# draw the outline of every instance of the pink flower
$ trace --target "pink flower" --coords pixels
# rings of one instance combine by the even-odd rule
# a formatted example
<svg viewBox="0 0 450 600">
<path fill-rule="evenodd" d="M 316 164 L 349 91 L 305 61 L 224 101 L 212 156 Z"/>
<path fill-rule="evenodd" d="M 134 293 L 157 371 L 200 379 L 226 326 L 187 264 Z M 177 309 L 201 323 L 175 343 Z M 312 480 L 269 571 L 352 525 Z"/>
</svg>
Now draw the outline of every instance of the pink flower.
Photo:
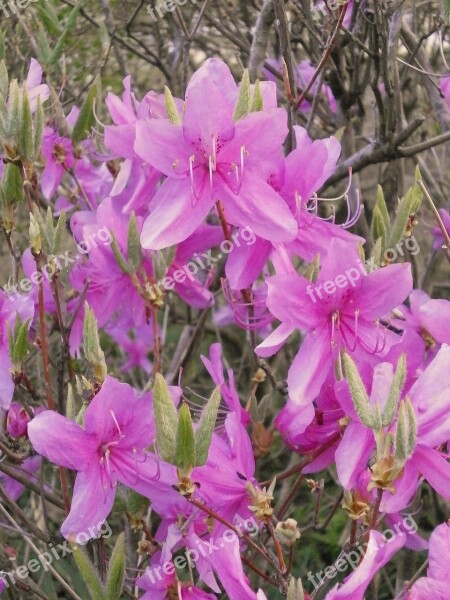
<svg viewBox="0 0 450 600">
<path fill-rule="evenodd" d="M 399 338 L 379 324 L 380 320 L 404 300 L 412 288 L 410 264 L 392 265 L 367 274 L 356 248 L 352 248 L 338 239 L 333 239 L 319 275 L 315 284 L 293 273 L 268 278 L 268 309 L 282 324 L 255 350 L 259 356 L 268 356 L 277 352 L 289 335 L 297 329 L 308 332 L 289 370 L 288 383 L 290 401 L 298 410 L 298 421 L 293 425 L 300 434 L 312 420 L 314 415 L 312 402 L 319 392 L 333 364 L 333 360 L 342 349 L 369 362 L 374 362 L 376 357 L 382 357 Z"/>
<path fill-rule="evenodd" d="M 345 581 L 341 587 L 337 586 L 330 592 L 326 595 L 325 600 L 364 600 L 364 596 L 367 588 L 377 572 L 381 570 L 391 559 L 396 552 L 405 545 L 406 537 L 405 533 L 400 533 L 386 542 L 382 534 L 372 529 L 370 536 L 364 555 L 363 559 L 355 571 Z"/>
<path fill-rule="evenodd" d="M 444 523 L 436 528 L 431 535 L 429 543 L 429 566 L 427 576 L 419 579 L 415 582 L 407 596 L 407 600 L 448 600 L 449 595 L 450 575 L 448 561 L 450 554 L 450 528 L 449 523 Z"/>
<path fill-rule="evenodd" d="M 180 125 L 164 120 L 138 121 L 135 150 L 144 161 L 163 173 L 167 178 L 157 192 L 152 202 L 150 215 L 144 225 L 141 239 L 144 248 L 159 249 L 173 245 L 187 238 L 202 223 L 218 200 L 223 203 L 227 220 L 233 225 L 251 228 L 259 236 L 276 241 L 287 241 L 295 237 L 297 226 L 284 201 L 257 173 L 260 163 L 281 155 L 281 146 L 287 134 L 286 112 L 281 108 L 253 113 L 234 122 L 232 108 L 226 96 L 227 88 L 209 77 L 202 77 L 202 69 L 209 69 L 207 64 L 197 72 L 187 89 L 185 110 Z M 208 96 L 208 103 L 203 102 Z"/>
<path fill-rule="evenodd" d="M 46 411 L 35 417 L 28 425 L 28 436 L 35 450 L 53 463 L 78 471 L 74 487 L 71 511 L 61 527 L 61 532 L 66 538 L 91 531 L 102 524 L 111 510 L 115 497 L 116 487 L 119 482 L 140 493 L 144 493 L 156 485 L 155 480 L 158 470 L 154 457 L 146 451 L 153 441 L 151 434 L 153 428 L 152 423 L 151 400 L 149 395 L 139 396 L 135 390 L 128 385 L 107 377 L 100 391 L 90 403 L 84 415 L 84 428 L 54 411 Z"/>
<path fill-rule="evenodd" d="M 10 436 L 14 438 L 18 438 L 26 435 L 27 429 L 27 425 L 30 420 L 29 416 L 25 409 L 21 407 L 19 403 L 13 402 L 8 412 L 7 417 L 7 430 Z"/>
</svg>

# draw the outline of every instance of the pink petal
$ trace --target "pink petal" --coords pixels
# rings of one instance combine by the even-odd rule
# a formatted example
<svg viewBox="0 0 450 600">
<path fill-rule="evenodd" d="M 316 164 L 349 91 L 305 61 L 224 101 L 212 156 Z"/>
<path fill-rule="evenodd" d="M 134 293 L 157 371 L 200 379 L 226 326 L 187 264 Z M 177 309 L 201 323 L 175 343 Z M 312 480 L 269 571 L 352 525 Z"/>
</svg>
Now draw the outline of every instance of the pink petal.
<svg viewBox="0 0 450 600">
<path fill-rule="evenodd" d="M 54 411 L 47 410 L 36 416 L 28 425 L 28 435 L 34 450 L 55 464 L 79 471 L 87 469 L 96 459 L 96 452 L 98 445 L 98 441 L 95 435 L 91 435 L 85 432 L 79 425 Z"/>
<path fill-rule="evenodd" d="M 347 427 L 335 455 L 338 478 L 343 487 L 348 490 L 356 487 L 360 475 L 367 467 L 367 463 L 370 456 L 375 445 L 373 433 L 372 431 L 360 423 L 352 421 Z"/>
<path fill-rule="evenodd" d="M 187 239 L 203 221 L 210 211 L 214 203 L 210 193 L 206 191 L 202 196 L 195 207 L 192 206 L 193 199 L 190 181 L 186 179 L 180 180 L 167 179 L 159 189 L 153 201 L 153 209 L 150 215 L 144 223 L 141 236 L 141 242 L 144 248 L 156 250 L 172 246 Z"/>
<path fill-rule="evenodd" d="M 450 464 L 438 451 L 419 444 L 417 447 L 413 458 L 419 470 L 434 490 L 444 498 L 450 501 L 450 489 L 449 485 L 450 477 Z"/>
<path fill-rule="evenodd" d="M 184 140 L 181 126 L 173 124 L 167 120 L 161 120 L 154 119 L 147 121 L 138 121 L 136 125 L 136 137 L 134 147 L 135 152 L 141 159 L 166 175 L 170 177 L 184 177 L 189 171 L 189 164 L 190 148 Z"/>
<path fill-rule="evenodd" d="M 94 463 L 85 471 L 78 473 L 75 482 L 73 493 L 71 508 L 69 514 L 61 526 L 61 532 L 64 537 L 68 539 L 74 537 L 77 543 L 83 544 L 97 535 L 103 523 L 106 519 L 111 511 L 115 498 L 116 488 L 102 485 L 102 476 L 99 463 Z"/>
<path fill-rule="evenodd" d="M 218 185 L 217 195 L 223 202 L 227 219 L 231 223 L 238 226 L 250 228 L 255 234 L 274 243 L 292 240 L 297 234 L 297 224 L 286 203 L 276 191 L 262 180 L 249 171 L 244 171 L 241 188 L 237 195 L 226 184 Z"/>
</svg>

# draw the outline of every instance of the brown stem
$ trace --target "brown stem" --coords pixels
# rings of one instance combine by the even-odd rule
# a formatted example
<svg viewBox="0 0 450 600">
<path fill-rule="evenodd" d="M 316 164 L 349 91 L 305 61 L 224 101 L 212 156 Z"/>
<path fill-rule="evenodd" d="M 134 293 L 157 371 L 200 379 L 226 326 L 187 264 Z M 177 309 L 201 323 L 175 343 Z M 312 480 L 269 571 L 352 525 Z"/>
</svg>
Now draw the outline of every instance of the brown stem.
<svg viewBox="0 0 450 600">
<path fill-rule="evenodd" d="M 372 512 L 370 524 L 370 530 L 376 529 L 380 510 L 380 507 L 383 495 L 383 491 L 380 487 L 377 491 L 377 495 L 374 506 Z"/>
<path fill-rule="evenodd" d="M 12 466 L 0 461 L 0 472 L 1 472 L 14 479 L 23 485 L 27 488 L 31 489 L 39 495 L 42 493 L 48 501 L 52 503 L 56 506 L 62 509 L 64 508 L 64 503 L 59 496 L 45 489 L 41 489 L 39 485 L 30 480 L 29 476 L 23 472 L 21 473 L 15 470 Z"/>
<path fill-rule="evenodd" d="M 340 30 L 348 8 L 348 4 L 341 7 L 341 11 L 339 17 L 336 27 L 319 64 L 316 69 L 315 73 L 306 87 L 300 95 L 296 103 L 297 111 L 303 101 L 306 97 L 324 67 L 330 56 Z"/>
<path fill-rule="evenodd" d="M 282 574 L 286 574 L 287 570 L 280 542 L 276 535 L 273 524 L 271 520 L 267 525 L 275 547 L 275 551 L 277 556 L 280 570 Z"/>
<path fill-rule="evenodd" d="M 278 510 L 276 514 L 277 518 L 281 520 L 284 516 L 287 510 L 297 494 L 303 480 L 305 476 L 301 473 L 296 480 L 291 490 L 288 495 L 283 502 L 281 506 Z"/>
<path fill-rule="evenodd" d="M 281 481 L 290 477 L 303 470 L 304 467 L 308 465 L 312 462 L 319 456 L 328 449 L 340 438 L 340 434 L 335 434 L 329 441 L 319 448 L 313 452 L 309 454 L 307 458 L 303 462 L 299 463 L 293 467 L 277 476 L 277 482 Z M 264 482 L 263 481 L 260 485 L 264 487 L 270 485 L 272 479 Z"/>
<path fill-rule="evenodd" d="M 221 523 L 235 533 L 238 537 L 242 537 L 250 545 L 267 561 L 272 565 L 274 564 L 270 556 L 266 552 L 266 551 L 253 541 L 250 536 L 246 534 L 239 531 L 234 525 L 224 518 L 219 515 L 214 511 L 198 501 L 193 498 L 186 498 L 190 503 L 204 512 L 217 521 Z"/>
<path fill-rule="evenodd" d="M 35 258 L 37 269 L 39 276 L 38 293 L 39 313 L 40 335 L 40 344 L 42 352 L 44 375 L 45 387 L 47 406 L 50 410 L 55 410 L 55 407 L 52 396 L 50 371 L 49 366 L 49 357 L 48 350 L 47 333 L 45 319 L 44 294 L 43 282 L 42 263 L 43 257 L 41 253 L 35 255 Z"/>
<path fill-rule="evenodd" d="M 279 584 L 274 579 L 267 575 L 260 569 L 250 560 L 247 558 L 241 555 L 241 559 L 243 563 L 251 569 L 263 579 L 277 588 L 279 587 Z"/>
</svg>

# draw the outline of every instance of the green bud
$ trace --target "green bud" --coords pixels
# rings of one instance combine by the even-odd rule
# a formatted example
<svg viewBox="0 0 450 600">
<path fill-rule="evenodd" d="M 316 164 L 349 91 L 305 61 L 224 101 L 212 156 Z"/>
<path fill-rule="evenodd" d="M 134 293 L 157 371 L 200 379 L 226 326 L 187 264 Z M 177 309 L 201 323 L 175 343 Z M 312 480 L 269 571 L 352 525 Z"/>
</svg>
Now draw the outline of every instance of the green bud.
<svg viewBox="0 0 450 600">
<path fill-rule="evenodd" d="M 91 600 L 109 600 L 108 596 L 107 596 L 96 570 L 86 553 L 75 544 L 73 539 L 69 541 L 72 543 L 72 550 L 75 561 L 82 577 L 89 591 Z"/>
<path fill-rule="evenodd" d="M 362 422 L 368 427 L 374 429 L 376 425 L 374 421 L 374 417 L 367 393 L 356 366 L 350 356 L 346 353 L 344 353 L 342 359 L 345 375 L 349 385 L 351 394 L 356 411 Z"/>
<path fill-rule="evenodd" d="M 41 228 L 40 230 L 39 224 L 34 215 L 30 212 L 30 222 L 29 229 L 30 245 L 33 252 L 36 255 L 40 254 L 42 249 Z"/>
<path fill-rule="evenodd" d="M 87 301 L 85 304 L 85 314 L 83 332 L 83 348 L 86 359 L 90 362 L 94 369 L 94 376 L 97 381 L 101 383 L 105 380 L 107 373 L 107 368 L 104 354 L 101 348 L 100 343 L 97 322 L 95 318 L 94 313 L 89 307 Z"/>
<path fill-rule="evenodd" d="M 106 580 L 106 597 L 110 600 L 120 600 L 123 588 L 125 573 L 125 533 L 121 533 L 118 538 L 110 560 Z"/>
<path fill-rule="evenodd" d="M 286 521 L 278 523 L 275 530 L 276 535 L 280 542 L 288 546 L 292 546 L 300 539 L 301 535 L 298 525 L 297 521 L 293 519 L 287 519 Z"/>
<path fill-rule="evenodd" d="M 177 125 L 181 125 L 182 121 L 181 117 L 178 111 L 174 98 L 170 89 L 166 85 L 164 89 L 165 93 L 165 106 L 168 117 L 170 122 Z"/>
<path fill-rule="evenodd" d="M 158 453 L 165 462 L 175 464 L 175 454 L 178 423 L 178 415 L 174 405 L 166 382 L 162 375 L 156 373 L 153 391 L 153 401 L 156 430 L 156 437 Z"/>
<path fill-rule="evenodd" d="M 195 433 L 195 466 L 202 466 L 207 462 L 208 454 L 217 417 L 218 410 L 220 405 L 221 399 L 220 387 L 216 387 L 204 409 L 197 429 Z"/>
<path fill-rule="evenodd" d="M 287 595 L 287 600 L 304 600 L 305 596 L 303 587 L 301 579 L 296 580 L 294 577 L 291 577 L 289 584 Z"/>
<path fill-rule="evenodd" d="M 128 264 L 133 273 L 134 273 L 138 270 L 142 262 L 142 249 L 140 241 L 140 237 L 136 219 L 135 213 L 133 212 L 130 218 L 128 232 Z"/>
<path fill-rule="evenodd" d="M 11 163 L 5 164 L 3 175 L 3 185 L 4 193 L 7 205 L 11 206 L 24 200 L 25 196 L 21 171 L 18 165 Z"/>
<path fill-rule="evenodd" d="M 259 112 L 263 110 L 264 103 L 259 79 L 255 83 L 253 93 L 253 97 L 250 112 Z"/>
<path fill-rule="evenodd" d="M 31 163 L 34 158 L 34 141 L 33 122 L 27 89 L 24 86 L 22 91 L 21 112 L 19 136 L 19 140 L 18 147 L 21 160 L 25 163 Z"/>
<path fill-rule="evenodd" d="M 245 68 L 239 90 L 239 94 L 237 102 L 233 116 L 233 120 L 236 121 L 245 116 L 249 113 L 251 108 L 250 85 L 249 71 Z"/>
<path fill-rule="evenodd" d="M 388 397 L 382 415 L 382 424 L 384 428 L 392 423 L 406 379 L 406 354 L 402 354 L 398 361 L 396 371 L 394 375 Z"/>
<path fill-rule="evenodd" d="M 176 438 L 176 465 L 184 472 L 190 472 L 195 465 L 195 440 L 192 419 L 188 405 L 183 402 L 178 414 L 178 424 Z"/>
</svg>

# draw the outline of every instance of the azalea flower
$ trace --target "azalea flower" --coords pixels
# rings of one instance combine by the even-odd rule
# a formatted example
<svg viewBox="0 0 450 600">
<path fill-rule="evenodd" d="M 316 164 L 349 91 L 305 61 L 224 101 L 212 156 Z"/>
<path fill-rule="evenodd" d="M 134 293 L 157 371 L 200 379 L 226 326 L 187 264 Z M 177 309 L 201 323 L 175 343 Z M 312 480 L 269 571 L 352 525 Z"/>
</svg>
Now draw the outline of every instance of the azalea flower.
<svg viewBox="0 0 450 600">
<path fill-rule="evenodd" d="M 450 494 L 447 483 L 450 473 L 450 465 L 445 454 L 439 448 L 450 440 L 450 421 L 447 417 L 450 407 L 450 376 L 448 367 L 450 359 L 450 346 L 444 344 L 435 358 L 412 386 L 403 390 L 402 396 L 410 399 L 416 422 L 417 430 L 414 449 L 401 467 L 399 477 L 393 481 L 393 490 L 385 490 L 381 504 L 381 511 L 390 513 L 399 512 L 405 508 L 418 489 L 422 475 L 443 498 L 450 499 Z M 344 488 L 351 489 L 355 486 L 359 477 L 364 470 L 375 447 L 375 439 L 373 430 L 366 427 L 359 419 L 350 399 L 343 386 L 338 384 L 340 402 L 351 419 L 336 453 L 336 463 L 339 479 Z M 371 406 L 377 404 L 382 411 L 394 378 L 392 364 L 382 363 L 375 368 L 370 398 Z M 394 431 L 396 427 L 390 426 L 387 430 Z"/>
<path fill-rule="evenodd" d="M 258 164 L 281 155 L 282 144 L 287 135 L 287 114 L 282 108 L 252 113 L 234 122 L 232 109 L 219 82 L 203 77 L 201 68 L 189 85 L 186 94 L 186 107 L 180 125 L 166 120 L 151 119 L 137 122 L 135 151 L 144 161 L 163 173 L 167 177 L 152 200 L 150 215 L 144 224 L 141 240 L 144 248 L 159 249 L 171 246 L 186 239 L 206 218 L 217 201 L 221 201 L 224 207 L 227 221 L 235 226 L 250 227 L 255 234 L 274 241 L 287 241 L 294 238 L 297 232 L 296 223 L 284 201 L 258 174 Z M 208 96 L 208 103 L 203 102 Z"/>
<path fill-rule="evenodd" d="M 148 492 L 158 476 L 158 468 L 153 455 L 145 450 L 154 442 L 151 436 L 152 426 L 151 398 L 148 394 L 140 397 L 133 388 L 108 376 L 101 389 L 90 403 L 84 415 L 84 427 L 53 411 L 46 411 L 35 417 L 28 425 L 29 439 L 37 452 L 55 464 L 77 471 L 71 509 L 61 528 L 61 532 L 66 538 L 90 531 L 106 519 L 112 508 L 118 482 L 140 493 Z"/>
<path fill-rule="evenodd" d="M 34 307 L 28 296 L 23 294 L 8 295 L 0 289 L 0 409 L 5 410 L 9 410 L 14 392 L 14 383 L 11 372 L 12 365 L 9 353 L 8 334 L 9 329 L 14 330 L 17 314 L 24 323 L 27 319 L 31 322 L 34 315 Z"/>
<path fill-rule="evenodd" d="M 365 551 L 363 559 L 355 571 L 347 578 L 342 586 L 337 586 L 325 596 L 325 600 L 364 600 L 364 596 L 367 589 L 375 575 L 389 562 L 394 554 L 406 544 L 406 534 L 400 533 L 394 537 L 386 541 L 381 533 L 372 529 Z"/>
<path fill-rule="evenodd" d="M 407 600 L 447 600 L 449 595 L 450 575 L 448 565 L 448 558 L 450 555 L 450 527 L 449 523 L 445 523 L 438 526 L 433 532 L 430 538 L 429 545 L 429 567 L 427 573 L 427 577 L 422 577 L 415 582 L 407 596 Z"/>
<path fill-rule="evenodd" d="M 366 272 L 357 250 L 334 238 L 315 284 L 296 274 L 278 275 L 267 279 L 268 291 L 267 308 L 282 323 L 255 351 L 260 356 L 268 356 L 278 351 L 290 334 L 298 328 L 307 332 L 299 351 L 289 370 L 288 387 L 290 401 L 298 410 L 298 418 L 292 425 L 300 434 L 312 420 L 314 415 L 312 402 L 319 392 L 339 352 L 344 349 L 352 355 L 374 362 L 382 358 L 399 339 L 395 334 L 387 330 L 380 324 L 380 320 L 403 301 L 413 287 L 409 263 L 392 265 L 370 273 Z"/>
<path fill-rule="evenodd" d="M 339 239 L 353 247 L 360 243 L 364 243 L 364 239 L 348 232 L 344 227 L 320 218 L 309 207 L 310 199 L 318 192 L 335 170 L 341 150 L 340 142 L 334 137 L 313 141 L 303 127 L 294 126 L 297 148 L 282 160 L 275 159 L 268 163 L 260 166 L 261 175 L 273 189 L 281 195 L 288 205 L 298 225 L 298 235 L 291 241 L 280 244 L 258 236 L 252 245 L 235 247 L 227 259 L 226 272 L 231 288 L 237 290 L 250 286 L 257 278 L 270 258 L 278 264 L 283 258 L 283 253 L 290 257 L 297 256 L 311 262 L 319 253 L 323 261 L 330 247 L 329 239 Z M 359 209 L 353 217 L 349 225 L 356 221 L 359 216 Z"/>
</svg>

